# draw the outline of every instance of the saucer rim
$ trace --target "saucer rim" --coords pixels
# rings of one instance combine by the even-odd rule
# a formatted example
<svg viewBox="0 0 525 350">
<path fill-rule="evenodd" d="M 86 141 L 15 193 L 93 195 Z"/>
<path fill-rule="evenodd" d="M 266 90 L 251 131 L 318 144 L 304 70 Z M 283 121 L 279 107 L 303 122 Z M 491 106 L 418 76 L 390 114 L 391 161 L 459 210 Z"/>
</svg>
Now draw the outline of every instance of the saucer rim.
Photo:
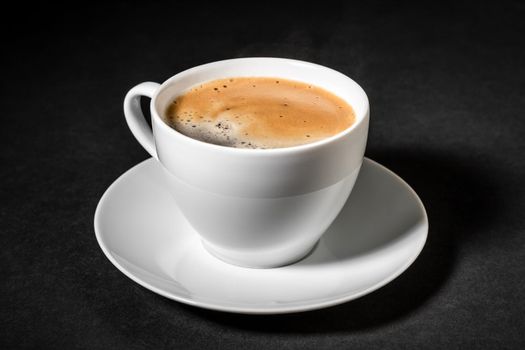
<svg viewBox="0 0 525 350">
<path fill-rule="evenodd" d="M 157 162 L 157 160 L 151 157 L 142 161 L 126 171 L 113 181 L 101 197 L 96 208 L 94 218 L 94 229 L 97 242 L 107 259 L 121 272 L 133 281 L 145 288 L 169 299 L 193 306 L 223 312 L 258 315 L 271 314 L 283 314 L 303 312 L 321 309 L 330 307 L 345 303 L 359 298 L 372 292 L 386 285 L 398 277 L 411 266 L 420 254 L 424 247 L 428 238 L 429 224 L 427 211 L 422 201 L 414 189 L 398 175 L 386 167 L 368 157 L 364 157 L 363 162 L 366 161 L 386 172 L 393 177 L 407 189 L 409 190 L 415 199 L 423 216 L 424 234 L 413 254 L 404 264 L 386 278 L 371 286 L 359 292 L 332 299 L 300 305 L 289 306 L 281 305 L 277 307 L 271 307 L 257 308 L 227 305 L 222 305 L 211 302 L 194 300 L 165 291 L 147 282 L 136 276 L 121 265 L 113 256 L 107 247 L 102 235 L 101 220 L 100 218 L 102 209 L 113 191 L 120 183 L 130 176 L 132 176 L 149 162 Z"/>
</svg>

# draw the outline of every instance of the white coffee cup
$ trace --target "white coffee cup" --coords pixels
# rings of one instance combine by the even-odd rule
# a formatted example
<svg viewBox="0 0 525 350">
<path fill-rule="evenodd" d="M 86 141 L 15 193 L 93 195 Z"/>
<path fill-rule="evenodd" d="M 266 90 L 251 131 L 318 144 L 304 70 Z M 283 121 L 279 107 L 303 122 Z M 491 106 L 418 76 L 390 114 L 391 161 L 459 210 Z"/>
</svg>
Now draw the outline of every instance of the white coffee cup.
<svg viewBox="0 0 525 350">
<path fill-rule="evenodd" d="M 276 58 L 241 58 L 215 62 L 191 68 L 172 77 L 160 85 L 152 82 L 141 83 L 130 90 L 124 100 L 125 117 L 132 132 L 143 147 L 162 164 L 166 179 L 166 187 L 173 195 L 180 210 L 201 238 L 204 247 L 212 254 L 226 262 L 247 267 L 265 268 L 281 266 L 297 261 L 309 253 L 343 207 L 352 189 L 362 164 L 367 138 L 369 119 L 369 105 L 367 95 L 356 82 L 339 72 L 319 65 L 295 60 Z M 243 76 L 276 77 L 300 81 L 322 87 L 347 101 L 354 108 L 356 120 L 348 129 L 336 135 L 313 143 L 286 148 L 266 149 L 240 149 L 205 143 L 181 134 L 166 124 L 161 117 L 171 101 L 194 85 L 216 79 Z M 140 96 L 151 97 L 152 131 L 148 126 L 140 108 Z"/>
</svg>

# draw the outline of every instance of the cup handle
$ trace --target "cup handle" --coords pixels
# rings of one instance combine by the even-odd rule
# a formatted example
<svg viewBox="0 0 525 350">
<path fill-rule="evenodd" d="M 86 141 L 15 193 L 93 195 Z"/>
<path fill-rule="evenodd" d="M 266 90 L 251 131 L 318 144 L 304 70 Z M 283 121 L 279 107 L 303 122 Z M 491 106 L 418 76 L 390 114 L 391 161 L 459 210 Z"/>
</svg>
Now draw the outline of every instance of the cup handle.
<svg viewBox="0 0 525 350">
<path fill-rule="evenodd" d="M 140 97 L 145 96 L 151 98 L 160 86 L 160 84 L 153 82 L 143 82 L 132 88 L 126 95 L 124 101 L 124 114 L 128 125 L 131 131 L 137 140 L 152 157 L 158 160 L 153 133 L 146 121 L 140 106 Z"/>
</svg>

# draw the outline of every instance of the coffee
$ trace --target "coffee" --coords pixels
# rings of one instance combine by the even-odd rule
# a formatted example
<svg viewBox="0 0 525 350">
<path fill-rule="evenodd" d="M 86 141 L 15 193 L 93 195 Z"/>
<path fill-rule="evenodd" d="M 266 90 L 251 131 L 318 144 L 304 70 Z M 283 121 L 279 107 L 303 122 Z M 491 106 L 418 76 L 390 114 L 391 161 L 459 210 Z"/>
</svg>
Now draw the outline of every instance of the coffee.
<svg viewBox="0 0 525 350">
<path fill-rule="evenodd" d="M 182 95 L 175 98 L 165 112 L 164 119 L 172 128 L 185 135 L 204 142 L 238 148 L 276 148 L 296 146 L 313 142 L 336 135 L 351 126 L 355 120 L 355 115 L 351 106 L 339 97 L 319 87 L 306 83 L 279 78 L 259 77 L 237 77 L 211 81 L 194 87 Z"/>
</svg>

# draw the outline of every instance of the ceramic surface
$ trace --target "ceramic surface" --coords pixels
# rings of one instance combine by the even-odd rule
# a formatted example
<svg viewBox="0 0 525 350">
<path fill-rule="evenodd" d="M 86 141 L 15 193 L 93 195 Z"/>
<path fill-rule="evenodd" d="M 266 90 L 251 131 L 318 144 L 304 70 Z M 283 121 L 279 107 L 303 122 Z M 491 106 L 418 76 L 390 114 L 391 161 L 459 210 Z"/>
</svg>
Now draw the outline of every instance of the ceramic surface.
<svg viewBox="0 0 525 350">
<path fill-rule="evenodd" d="M 124 112 L 131 131 L 148 152 L 163 165 L 169 190 L 177 200 L 180 211 L 206 242 L 208 249 L 226 261 L 243 266 L 265 268 L 283 265 L 295 261 L 309 252 L 342 208 L 354 184 L 361 166 L 366 145 L 369 121 L 369 106 L 366 94 L 356 82 L 343 74 L 329 68 L 303 61 L 275 58 L 242 58 L 215 62 L 192 68 L 174 76 L 162 84 L 148 82 L 140 84 L 130 90 L 124 101 Z M 356 120 L 349 128 L 336 135 L 313 143 L 286 148 L 268 149 L 239 149 L 202 142 L 180 134 L 163 122 L 161 116 L 173 99 L 195 85 L 214 79 L 241 76 L 263 76 L 297 80 L 327 89 L 347 101 L 354 108 Z M 140 96 L 151 97 L 152 130 L 148 127 L 140 109 Z"/>
<path fill-rule="evenodd" d="M 95 216 L 95 230 L 97 239 L 106 256 L 117 268 L 134 281 L 161 295 L 187 304 L 210 309 L 241 313 L 265 314 L 297 312 L 327 307 L 355 299 L 381 287 L 403 272 L 416 258 L 424 246 L 428 230 L 428 222 L 424 207 L 417 195 L 403 180 L 379 164 L 366 158 L 349 199 L 336 219 L 314 249 L 306 258 L 292 265 L 270 269 L 244 268 L 226 263 L 214 257 L 203 247 L 200 237 L 188 223 L 165 188 L 161 166 L 155 159 L 149 159 L 132 168 L 113 183 L 100 200 Z"/>
</svg>

